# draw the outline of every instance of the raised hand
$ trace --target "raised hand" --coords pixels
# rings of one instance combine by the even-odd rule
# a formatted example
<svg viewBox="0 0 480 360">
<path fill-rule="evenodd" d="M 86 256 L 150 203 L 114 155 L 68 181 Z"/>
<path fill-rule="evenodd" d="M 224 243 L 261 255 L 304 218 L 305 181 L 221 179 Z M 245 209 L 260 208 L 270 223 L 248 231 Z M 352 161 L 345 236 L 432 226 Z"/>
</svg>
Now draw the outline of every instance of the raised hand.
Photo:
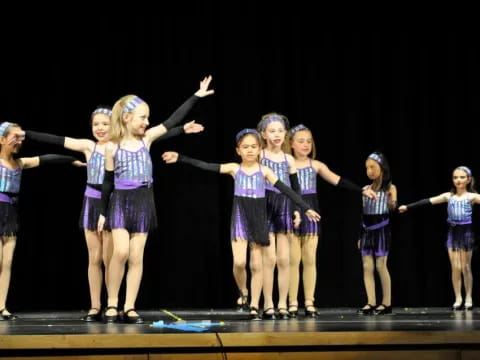
<svg viewBox="0 0 480 360">
<path fill-rule="evenodd" d="M 195 120 L 189 122 L 184 124 L 183 128 L 185 133 L 187 134 L 194 133 L 198 133 L 203 131 L 204 129 L 203 125 L 196 123 Z"/>
<path fill-rule="evenodd" d="M 171 164 L 177 162 L 179 153 L 175 152 L 166 152 L 162 154 L 162 158 L 167 164 Z"/>
<path fill-rule="evenodd" d="M 200 86 L 195 95 L 199 97 L 205 97 L 213 94 L 214 92 L 213 88 L 209 90 L 208 88 L 210 83 L 212 79 L 212 76 L 210 75 L 206 77 L 200 82 Z"/>
</svg>

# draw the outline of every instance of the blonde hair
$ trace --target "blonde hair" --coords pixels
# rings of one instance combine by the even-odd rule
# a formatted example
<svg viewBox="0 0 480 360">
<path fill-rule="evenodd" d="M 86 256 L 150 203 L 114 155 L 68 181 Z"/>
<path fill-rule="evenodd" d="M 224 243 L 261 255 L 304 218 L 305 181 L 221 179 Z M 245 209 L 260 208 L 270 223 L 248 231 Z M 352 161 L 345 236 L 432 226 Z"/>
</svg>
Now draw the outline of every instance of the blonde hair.
<svg viewBox="0 0 480 360">
<path fill-rule="evenodd" d="M 123 111 L 127 103 L 137 96 L 135 95 L 127 95 L 117 100 L 112 109 L 112 113 L 110 127 L 110 138 L 112 142 L 118 142 L 125 136 L 126 132 L 126 128 L 125 124 L 123 120 L 123 115 L 127 113 Z"/>
<path fill-rule="evenodd" d="M 288 130 L 289 130 L 289 123 L 288 118 L 284 115 L 274 112 L 263 115 L 260 121 L 257 126 L 258 133 L 264 133 L 269 123 L 275 121 L 283 122 L 285 130 L 285 138 L 282 144 L 282 151 L 286 153 L 291 154 L 290 141 Z M 265 140 L 262 135 L 262 148 L 265 148 L 267 144 Z"/>
</svg>

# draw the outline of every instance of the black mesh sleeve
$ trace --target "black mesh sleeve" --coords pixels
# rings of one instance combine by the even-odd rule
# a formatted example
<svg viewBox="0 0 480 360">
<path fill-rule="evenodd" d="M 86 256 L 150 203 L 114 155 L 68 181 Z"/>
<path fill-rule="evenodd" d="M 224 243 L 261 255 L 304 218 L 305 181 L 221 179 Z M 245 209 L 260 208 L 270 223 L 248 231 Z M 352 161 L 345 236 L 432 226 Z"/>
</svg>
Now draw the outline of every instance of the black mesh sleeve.
<svg viewBox="0 0 480 360">
<path fill-rule="evenodd" d="M 163 124 L 165 128 L 170 129 L 181 122 L 191 109 L 200 97 L 193 95 L 183 103 L 168 119 L 163 122 Z"/>
<path fill-rule="evenodd" d="M 431 205 L 430 199 L 426 198 L 428 199 L 423 199 L 416 202 L 411 203 L 406 205 L 408 209 L 412 209 L 423 206 L 427 205 Z"/>
<path fill-rule="evenodd" d="M 345 178 L 341 177 L 337 185 L 340 189 L 341 188 L 361 193 L 363 190 L 361 187 L 349 180 Z"/>
<path fill-rule="evenodd" d="M 179 154 L 178 159 L 177 161 L 183 163 L 189 164 L 200 169 L 215 172 L 220 172 L 220 164 L 216 163 L 208 163 L 200 160 L 194 159 L 184 155 Z"/>
<path fill-rule="evenodd" d="M 25 132 L 25 137 L 36 141 L 55 145 L 64 146 L 65 142 L 65 137 L 63 136 L 54 135 L 46 133 L 38 132 L 29 130 Z"/>
<path fill-rule="evenodd" d="M 163 141 L 170 138 L 180 135 L 185 133 L 183 126 L 178 126 L 169 130 L 163 135 L 157 138 L 154 142 L 155 143 L 159 141 Z"/>
<path fill-rule="evenodd" d="M 295 174 L 290 174 L 289 177 L 291 185 L 291 187 L 295 193 L 299 194 L 301 197 L 301 188 L 299 183 L 298 174 L 299 173 L 293 173 Z M 292 208 L 292 212 L 296 211 L 300 211 L 300 209 L 295 203 L 294 206 Z"/>
<path fill-rule="evenodd" d="M 70 164 L 77 160 L 79 160 L 74 157 L 65 155 L 53 154 L 45 154 L 47 155 L 43 155 L 39 156 L 39 165 L 52 164 Z"/>
<path fill-rule="evenodd" d="M 300 195 L 296 193 L 289 187 L 279 180 L 273 185 L 279 190 L 286 195 L 304 212 L 310 209 L 310 206 L 302 199 Z"/>
<path fill-rule="evenodd" d="M 102 189 L 100 213 L 101 215 L 106 216 L 106 214 L 110 197 L 111 192 L 112 193 L 114 186 L 114 170 L 110 171 L 106 170 L 105 173 L 104 179 L 102 185 Z"/>
</svg>

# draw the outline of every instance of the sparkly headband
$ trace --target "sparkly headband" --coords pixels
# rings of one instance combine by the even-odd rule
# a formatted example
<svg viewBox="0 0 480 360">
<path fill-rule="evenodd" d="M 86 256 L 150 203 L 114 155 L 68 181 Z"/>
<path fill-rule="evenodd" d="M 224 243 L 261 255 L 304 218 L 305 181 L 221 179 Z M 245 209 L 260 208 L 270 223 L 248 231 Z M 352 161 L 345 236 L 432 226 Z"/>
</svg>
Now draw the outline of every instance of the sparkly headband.
<svg viewBox="0 0 480 360">
<path fill-rule="evenodd" d="M 92 116 L 93 116 L 99 113 L 104 114 L 110 117 L 112 116 L 112 111 L 108 109 L 104 108 L 98 108 L 93 111 Z"/>
<path fill-rule="evenodd" d="M 0 124 L 0 136 L 4 136 L 5 133 L 7 129 L 12 123 L 8 122 L 4 122 Z"/>
<path fill-rule="evenodd" d="M 236 134 L 236 142 L 238 143 L 241 138 L 245 135 L 248 134 L 252 134 L 256 136 L 259 141 L 260 142 L 261 142 L 261 138 L 260 135 L 257 130 L 249 128 L 247 128 L 242 130 Z"/>
<path fill-rule="evenodd" d="M 131 100 L 127 102 L 122 111 L 122 113 L 125 113 L 133 111 L 138 105 L 144 102 L 142 99 L 136 96 L 131 99 Z"/>
<path fill-rule="evenodd" d="M 380 156 L 377 154 L 373 153 L 371 154 L 367 157 L 376 161 L 380 164 L 382 164 L 382 160 Z"/>
<path fill-rule="evenodd" d="M 471 177 L 472 176 L 472 172 L 471 171 L 468 167 L 464 166 L 460 166 L 455 169 L 459 169 L 465 171 L 467 173 L 468 177 Z"/>
<path fill-rule="evenodd" d="M 261 130 L 264 131 L 269 123 L 277 121 L 281 122 L 286 129 L 286 126 L 285 121 L 281 116 L 277 115 L 273 115 L 266 117 L 261 126 Z"/>
<path fill-rule="evenodd" d="M 296 126 L 292 128 L 291 128 L 290 132 L 290 136 L 293 136 L 296 132 L 304 130 L 309 130 L 309 128 L 308 128 L 304 125 L 302 124 L 300 124 Z"/>
</svg>

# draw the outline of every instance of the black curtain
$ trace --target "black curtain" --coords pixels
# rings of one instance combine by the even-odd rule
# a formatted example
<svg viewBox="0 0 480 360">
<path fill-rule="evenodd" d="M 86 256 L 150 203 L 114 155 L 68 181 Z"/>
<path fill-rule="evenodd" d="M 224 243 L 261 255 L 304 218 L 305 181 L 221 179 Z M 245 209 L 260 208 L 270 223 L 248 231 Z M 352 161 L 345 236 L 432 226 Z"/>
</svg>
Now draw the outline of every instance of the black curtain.
<svg viewBox="0 0 480 360">
<path fill-rule="evenodd" d="M 452 169 L 465 164 L 478 176 L 475 123 L 478 116 L 480 47 L 472 34 L 441 32 L 392 32 L 322 31 L 309 18 L 292 15 L 287 22 L 251 15 L 238 20 L 213 14 L 211 3 L 195 8 L 191 17 L 156 17 L 130 19 L 124 27 L 121 18 L 99 17 L 90 21 L 70 23 L 62 17 L 61 28 L 29 29 L 20 35 L 10 27 L 3 51 L 1 79 L 2 120 L 17 121 L 23 128 L 82 138 L 92 138 L 88 117 L 97 104 L 112 104 L 125 94 L 137 94 L 151 106 L 151 124 L 158 124 L 198 88 L 199 79 L 212 73 L 215 95 L 200 101 L 188 117 L 207 126 L 203 134 L 182 136 L 152 145 L 151 153 L 154 164 L 154 188 L 160 227 L 149 236 L 145 252 L 143 280 L 137 302 L 138 309 L 172 307 L 207 308 L 232 307 L 237 296 L 233 278 L 229 231 L 233 179 L 181 165 L 163 165 L 161 152 L 172 149 L 206 161 L 225 162 L 235 161 L 234 134 L 245 127 L 255 127 L 262 114 L 275 110 L 288 116 L 292 125 L 303 123 L 312 129 L 319 158 L 337 173 L 363 186 L 368 183 L 363 162 L 371 151 L 382 150 L 389 161 L 400 204 L 435 195 L 450 190 Z M 88 309 L 87 252 L 84 236 L 77 226 L 86 178 L 85 169 L 63 166 L 48 166 L 23 172 L 19 231 L 8 304 L 11 310 L 66 309 Z M 415 210 L 392 219 L 392 247 L 388 262 L 391 274 L 393 306 L 447 306 L 454 302 L 446 247 L 446 207 L 442 205 Z M 362 203 L 358 194 L 342 191 L 320 180 L 318 188 L 323 230 L 318 249 L 316 302 L 320 307 L 359 306 L 365 303 L 360 255 L 356 247 Z M 26 142 L 21 156 L 68 151 L 49 146 Z M 474 279 L 480 271 L 477 253 L 472 260 Z M 480 301 L 474 290 L 474 303 Z"/>
</svg>

